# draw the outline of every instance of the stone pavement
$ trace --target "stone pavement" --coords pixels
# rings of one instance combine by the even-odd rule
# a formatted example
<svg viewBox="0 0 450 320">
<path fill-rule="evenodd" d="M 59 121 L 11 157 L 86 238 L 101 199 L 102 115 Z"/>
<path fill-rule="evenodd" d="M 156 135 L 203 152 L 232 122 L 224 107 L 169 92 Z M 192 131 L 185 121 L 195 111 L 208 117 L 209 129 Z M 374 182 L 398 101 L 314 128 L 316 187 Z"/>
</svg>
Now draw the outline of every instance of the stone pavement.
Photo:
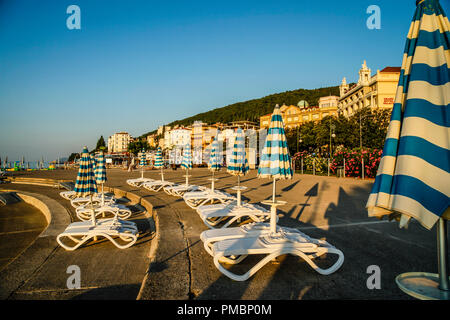
<svg viewBox="0 0 450 320">
<path fill-rule="evenodd" d="M 139 299 L 410 299 L 395 285 L 395 277 L 400 273 L 412 271 L 437 272 L 435 229 L 428 231 L 413 221 L 407 230 L 399 228 L 397 223 L 367 217 L 365 206 L 373 181 L 348 178 L 325 177 L 296 174 L 293 180 L 277 181 L 277 199 L 287 201 L 285 206 L 278 207 L 279 225 L 297 228 L 315 238 L 324 239 L 344 252 L 345 262 L 336 273 L 326 276 L 318 275 L 306 262 L 295 256 L 283 256 L 265 266 L 246 282 L 236 282 L 222 275 L 214 266 L 212 257 L 207 254 L 199 237 L 200 233 L 207 229 L 195 211 L 189 208 L 182 199 L 170 196 L 161 191 L 157 193 L 131 187 L 125 183 L 126 179 L 140 176 L 139 170 L 131 173 L 118 169 L 110 169 L 108 173 L 108 186 L 130 191 L 144 197 L 153 204 L 156 223 L 158 227 L 157 237 L 151 240 L 157 247 L 148 261 L 139 246 L 125 250 L 110 250 L 115 254 L 125 254 L 132 264 L 142 265 L 146 263 L 148 268 L 139 293 Z M 272 181 L 268 179 L 256 179 L 256 171 L 252 170 L 249 175 L 241 178 L 241 185 L 249 187 L 243 193 L 243 198 L 251 202 L 259 202 L 270 198 L 272 193 Z M 77 171 L 71 170 L 29 172 L 27 175 L 44 178 L 75 179 Z M 367 268 L 372 265 L 378 265 L 381 271 L 381 289 L 370 290 L 367 286 Z M 237 179 L 222 170 L 217 176 L 216 188 L 235 193 L 230 188 L 236 184 Z M 190 184 L 209 185 L 210 172 L 204 168 L 197 168 L 191 171 Z M 86 291 L 87 297 L 95 298 L 109 287 L 111 279 L 95 282 L 96 289 Z M 184 183 L 184 170 L 165 170 L 165 180 Z M 233 272 L 244 272 L 257 262 L 257 257 L 251 256 L 232 268 Z M 101 263 L 102 267 L 122 271 L 121 260 L 110 261 L 106 260 Z M 127 292 L 126 276 L 120 285 L 116 285 L 117 291 L 130 298 L 135 298 Z M 81 251 L 88 256 L 100 250 L 96 244 Z M 86 260 L 84 267 L 94 269 L 99 266 L 97 260 Z M 318 258 L 321 267 L 332 263 L 332 257 Z M 75 252 L 65 252 L 60 248 L 56 251 L 73 261 Z M 145 171 L 145 177 L 159 178 L 158 171 Z M 71 296 L 57 295 L 51 298 L 66 298 Z M 52 270 L 54 265 L 47 263 L 47 269 Z M 140 290 L 130 290 L 133 294 Z"/>
</svg>

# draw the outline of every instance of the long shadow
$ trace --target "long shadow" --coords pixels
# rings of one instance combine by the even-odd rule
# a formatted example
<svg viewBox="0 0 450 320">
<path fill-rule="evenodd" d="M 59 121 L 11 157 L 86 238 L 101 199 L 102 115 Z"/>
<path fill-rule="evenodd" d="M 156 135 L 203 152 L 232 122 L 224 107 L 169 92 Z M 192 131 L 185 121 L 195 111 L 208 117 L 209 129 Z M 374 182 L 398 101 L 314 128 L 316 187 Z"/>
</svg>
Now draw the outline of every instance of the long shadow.
<svg viewBox="0 0 450 320">
<path fill-rule="evenodd" d="M 73 300 L 135 300 L 140 291 L 141 284 L 137 283 L 138 284 L 132 284 L 116 285 L 94 289 L 81 293 L 71 298 Z"/>
<path fill-rule="evenodd" d="M 295 219 L 299 220 L 300 219 L 302 214 L 306 207 L 308 207 L 312 205 L 308 203 L 311 198 L 312 197 L 316 197 L 318 194 L 318 189 L 319 183 L 316 183 L 312 188 L 305 193 L 305 197 L 306 195 L 308 197 L 304 203 L 299 204 L 300 208 L 301 206 L 300 210 L 295 217 Z M 296 208 L 295 206 L 288 212 L 289 215 L 287 216 L 291 217 Z"/>
<path fill-rule="evenodd" d="M 168 257 L 161 261 L 155 261 L 150 264 L 149 269 L 149 273 L 161 272 L 165 270 L 168 267 L 167 262 L 170 260 L 183 253 L 185 253 L 191 248 L 198 244 L 201 240 L 197 240 L 183 249 Z"/>
<path fill-rule="evenodd" d="M 301 181 L 299 180 L 296 181 L 288 186 L 281 189 L 284 192 L 286 192 L 291 190 Z"/>
</svg>

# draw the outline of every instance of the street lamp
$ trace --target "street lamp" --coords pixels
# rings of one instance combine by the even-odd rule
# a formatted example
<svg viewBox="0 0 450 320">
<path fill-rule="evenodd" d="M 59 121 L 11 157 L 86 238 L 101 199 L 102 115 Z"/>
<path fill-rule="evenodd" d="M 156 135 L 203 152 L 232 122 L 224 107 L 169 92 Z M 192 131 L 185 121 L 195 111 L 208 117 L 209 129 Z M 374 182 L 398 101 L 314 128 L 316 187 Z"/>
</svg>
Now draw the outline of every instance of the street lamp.
<svg viewBox="0 0 450 320">
<path fill-rule="evenodd" d="M 334 132 L 336 126 L 333 124 L 331 124 L 331 117 L 330 120 L 330 141 L 329 148 L 330 158 L 332 154 L 332 138 L 335 138 L 336 136 Z"/>
</svg>

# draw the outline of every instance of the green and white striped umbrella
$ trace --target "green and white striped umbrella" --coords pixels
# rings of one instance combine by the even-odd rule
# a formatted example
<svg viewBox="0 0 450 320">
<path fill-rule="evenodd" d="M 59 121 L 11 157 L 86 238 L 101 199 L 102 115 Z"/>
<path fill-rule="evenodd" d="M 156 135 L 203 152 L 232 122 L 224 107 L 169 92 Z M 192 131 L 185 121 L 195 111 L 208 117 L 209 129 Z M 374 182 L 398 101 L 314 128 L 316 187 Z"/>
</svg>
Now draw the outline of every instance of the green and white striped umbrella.
<svg viewBox="0 0 450 320">
<path fill-rule="evenodd" d="M 87 147 L 84 147 L 82 153 L 79 165 L 79 168 L 76 180 L 74 189 L 76 196 L 81 197 L 91 196 L 97 193 L 97 187 L 95 179 L 95 176 L 93 168 L 93 162 L 89 154 Z"/>
</svg>

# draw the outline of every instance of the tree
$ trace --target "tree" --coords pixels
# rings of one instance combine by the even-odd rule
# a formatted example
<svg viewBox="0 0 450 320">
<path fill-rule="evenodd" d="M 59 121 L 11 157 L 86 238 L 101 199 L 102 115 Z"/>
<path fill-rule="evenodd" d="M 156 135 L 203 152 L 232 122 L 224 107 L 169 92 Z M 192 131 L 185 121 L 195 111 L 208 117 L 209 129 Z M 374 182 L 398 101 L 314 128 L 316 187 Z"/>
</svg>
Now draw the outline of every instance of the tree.
<svg viewBox="0 0 450 320">
<path fill-rule="evenodd" d="M 138 141 L 130 142 L 128 146 L 128 151 L 134 155 L 136 155 L 143 150 L 146 151 L 150 150 L 150 147 L 147 141 L 143 140 L 136 140 Z"/>
<path fill-rule="evenodd" d="M 70 162 L 76 161 L 75 160 L 80 158 L 80 154 L 78 153 L 71 153 L 70 156 L 69 156 L 67 161 Z"/>
<path fill-rule="evenodd" d="M 307 150 L 312 151 L 319 149 L 328 153 L 330 140 L 330 125 L 333 123 L 335 136 L 331 141 L 334 151 L 337 146 L 343 146 L 352 149 L 360 147 L 360 136 L 363 148 L 371 148 L 382 149 L 389 124 L 391 110 L 387 109 L 383 110 L 366 108 L 356 112 L 348 118 L 340 115 L 338 117 L 330 116 L 325 117 L 320 121 L 316 123 L 312 122 L 307 122 L 301 125 L 298 131 L 298 138 L 302 140 L 299 144 L 299 151 Z M 295 128 L 290 130 L 286 128 L 286 135 L 290 152 L 291 154 L 295 154 L 297 147 L 297 129 Z M 361 123 L 361 136 L 360 133 L 360 121 Z"/>
<path fill-rule="evenodd" d="M 106 149 L 106 146 L 105 141 L 102 135 L 98 140 L 96 146 L 95 150 L 93 151 L 98 151 Z"/>
</svg>

